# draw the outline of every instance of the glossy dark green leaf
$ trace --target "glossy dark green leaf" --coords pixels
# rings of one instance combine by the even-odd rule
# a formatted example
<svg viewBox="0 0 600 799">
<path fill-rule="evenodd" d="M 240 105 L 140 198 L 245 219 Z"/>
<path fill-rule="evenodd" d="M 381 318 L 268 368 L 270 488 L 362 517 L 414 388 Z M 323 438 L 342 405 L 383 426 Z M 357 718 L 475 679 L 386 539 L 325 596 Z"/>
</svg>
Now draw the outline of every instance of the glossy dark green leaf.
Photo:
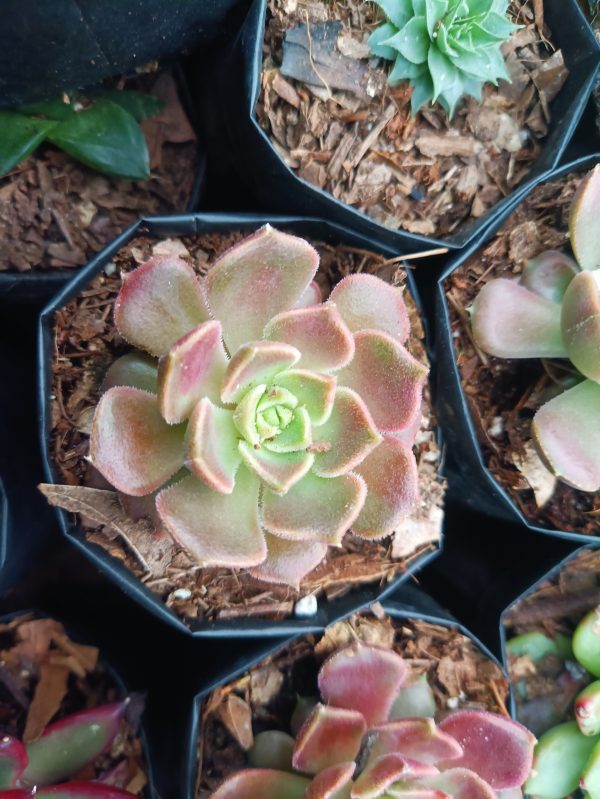
<svg viewBox="0 0 600 799">
<path fill-rule="evenodd" d="M 105 89 L 99 92 L 97 96 L 102 99 L 109 100 L 125 109 L 138 121 L 158 115 L 165 108 L 165 102 L 156 97 L 146 93 L 130 90 Z"/>
<path fill-rule="evenodd" d="M 149 159 L 146 141 L 139 125 L 133 116 L 123 108 L 112 101 L 100 99 L 89 108 L 75 114 L 51 130 L 48 137 L 53 143 L 78 160 L 102 173 L 132 179 L 145 179 L 149 177 Z"/>
<path fill-rule="evenodd" d="M 35 149 L 44 139 L 49 131 L 57 124 L 51 121 L 33 119 L 18 113 L 9 111 L 0 111 L 0 175 L 5 174 L 32 153 Z"/>
<path fill-rule="evenodd" d="M 62 121 L 71 116 L 74 112 L 73 103 L 69 102 L 64 102 L 62 98 L 56 98 L 39 102 L 20 107 L 19 112 L 28 116 L 41 116 L 51 120 Z"/>
</svg>

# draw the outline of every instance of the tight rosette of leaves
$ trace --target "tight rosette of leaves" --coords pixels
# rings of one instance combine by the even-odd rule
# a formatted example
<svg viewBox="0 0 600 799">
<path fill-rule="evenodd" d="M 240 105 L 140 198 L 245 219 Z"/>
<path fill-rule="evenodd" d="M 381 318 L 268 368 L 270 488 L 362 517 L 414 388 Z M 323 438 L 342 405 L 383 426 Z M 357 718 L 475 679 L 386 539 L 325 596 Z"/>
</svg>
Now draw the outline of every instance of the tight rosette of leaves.
<svg viewBox="0 0 600 799">
<path fill-rule="evenodd" d="M 318 682 L 323 702 L 317 702 L 309 712 L 295 739 L 280 731 L 265 731 L 256 735 L 248 758 L 254 767 L 229 775 L 210 799 L 337 799 L 497 799 L 497 791 L 519 789 L 529 775 L 535 738 L 525 727 L 501 715 L 479 710 L 459 710 L 447 716 L 437 725 L 431 716 L 419 715 L 421 708 L 436 710 L 429 683 L 420 681 L 405 688 L 409 670 L 403 659 L 391 650 L 356 643 L 331 655 L 321 667 Z"/>
<path fill-rule="evenodd" d="M 475 300 L 472 309 L 472 328 L 475 341 L 483 351 L 500 358 L 569 358 L 572 366 L 565 381 L 554 386 L 551 398 L 537 410 L 532 423 L 532 436 L 541 458 L 558 479 L 583 491 L 595 492 L 600 489 L 600 231 L 598 224 L 598 209 L 600 205 L 600 166 L 596 166 L 582 181 L 572 203 L 569 219 L 570 243 L 576 260 L 561 252 L 548 250 L 528 262 L 519 280 L 495 279 L 486 284 Z"/>
<path fill-rule="evenodd" d="M 373 54 L 395 62 L 388 79 L 391 85 L 407 79 L 412 87 L 411 107 L 414 115 L 424 104 L 438 101 L 451 117 L 462 97 L 468 95 L 480 102 L 483 84 L 489 82 L 496 85 L 499 79 L 510 80 L 500 47 L 518 27 L 506 17 L 509 0 L 375 0 L 387 17 L 387 21 L 375 30 L 368 40 Z"/>
<path fill-rule="evenodd" d="M 130 353 L 115 362 L 107 374 L 104 393 L 95 412 L 90 449 L 90 461 L 120 493 L 149 498 L 161 524 L 198 564 L 250 568 L 259 579 L 295 585 L 324 558 L 329 545 L 339 546 L 347 529 L 370 541 L 388 536 L 415 504 L 418 493 L 417 469 L 412 447 L 419 425 L 422 390 L 428 371 L 405 348 L 410 326 L 401 290 L 367 274 L 348 276 L 338 283 L 325 303 L 314 280 L 319 260 L 316 250 L 304 240 L 266 226 L 222 255 L 201 282 L 186 261 L 173 256 L 152 259 L 127 276 L 115 305 L 115 323 L 123 339 L 150 354 Z"/>
</svg>

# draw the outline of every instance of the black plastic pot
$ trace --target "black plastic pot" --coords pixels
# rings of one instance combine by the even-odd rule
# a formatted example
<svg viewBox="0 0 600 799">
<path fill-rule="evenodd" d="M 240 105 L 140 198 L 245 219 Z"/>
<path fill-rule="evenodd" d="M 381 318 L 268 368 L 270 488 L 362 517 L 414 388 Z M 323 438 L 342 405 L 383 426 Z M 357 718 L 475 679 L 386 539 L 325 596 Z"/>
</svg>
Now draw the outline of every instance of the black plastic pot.
<svg viewBox="0 0 600 799">
<path fill-rule="evenodd" d="M 142 233 L 160 238 L 169 236 L 196 235 L 208 232 L 225 232 L 233 229 L 252 230 L 268 222 L 308 237 L 333 243 L 340 242 L 392 256 L 394 252 L 336 224 L 312 218 L 214 214 L 195 214 L 142 220 L 130 228 L 94 259 L 53 299 L 40 316 L 38 351 L 39 359 L 39 408 L 41 447 L 46 480 L 58 483 L 49 448 L 51 424 L 50 396 L 52 391 L 53 313 L 84 289 L 92 278 L 102 270 L 124 244 Z M 86 541 L 84 533 L 75 527 L 69 514 L 57 509 L 60 526 L 65 535 L 89 558 L 130 596 L 154 614 L 183 632 L 199 637 L 217 638 L 267 636 L 285 636 L 318 629 L 391 593 L 438 554 L 438 550 L 426 553 L 413 561 L 407 571 L 383 588 L 375 586 L 353 590 L 341 599 L 321 602 L 315 616 L 308 618 L 293 618 L 280 622 L 251 619 L 230 622 L 196 623 L 188 627 L 117 560 L 100 547 Z M 415 301 L 419 302 L 412 275 L 408 272 L 408 284 Z"/>
<path fill-rule="evenodd" d="M 255 108 L 260 93 L 264 35 L 267 0 L 254 0 L 239 34 L 215 71 L 205 82 L 207 105 L 215 111 L 206 117 L 207 137 L 214 145 L 211 180 L 227 194 L 228 187 L 242 182 L 259 201 L 263 209 L 293 214 L 318 215 L 344 225 L 401 251 L 423 251 L 433 246 L 462 247 L 479 235 L 481 231 L 518 198 L 522 187 L 516 189 L 481 218 L 443 240 L 387 228 L 298 177 L 280 158 L 256 119 Z M 594 85 L 600 59 L 600 47 L 575 0 L 545 0 L 544 9 L 545 17 L 565 58 L 570 74 L 558 97 L 553 101 L 551 126 L 529 178 L 539 177 L 556 165 L 572 135 Z M 235 174 L 227 168 L 231 165 Z"/>
<path fill-rule="evenodd" d="M 81 644 L 97 647 L 98 643 L 89 632 L 83 633 L 67 619 L 58 617 L 36 609 L 27 608 L 23 610 L 13 611 L 0 616 L 0 624 L 8 623 L 21 616 L 32 616 L 38 619 L 53 618 L 63 624 L 69 638 Z M 143 717 L 139 732 L 139 736 L 141 740 L 148 781 L 144 791 L 144 799 L 162 799 L 165 794 L 161 792 L 162 786 L 157 783 L 154 778 L 153 761 L 153 753 L 148 744 L 145 719 Z M 128 696 L 131 689 L 139 694 L 140 687 L 134 684 L 127 684 L 113 661 L 105 657 L 102 649 L 100 663 L 118 690 L 122 697 Z M 156 748 L 155 753 L 159 756 L 160 750 Z"/>
<path fill-rule="evenodd" d="M 3 22 L 0 34 L 0 106 L 12 106 L 44 99 L 65 90 L 90 86 L 108 77 L 130 71 L 151 61 L 173 56 L 183 49 L 205 44 L 229 28 L 228 17 L 244 0 L 176 0 L 166 3 L 161 0 L 55 0 L 51 3 L 41 3 L 34 0 L 8 0 L 2 5 Z"/>
<path fill-rule="evenodd" d="M 283 650 L 300 636 L 290 636 L 285 642 L 278 642 L 276 646 L 265 646 L 259 651 L 240 659 L 233 667 L 216 675 L 208 684 L 204 684 L 201 690 L 194 698 L 189 714 L 187 747 L 185 753 L 185 761 L 182 773 L 183 777 L 181 795 L 184 799 L 197 799 L 196 787 L 198 776 L 197 751 L 197 743 L 202 731 L 202 709 L 205 699 L 215 688 L 230 683 L 257 665 L 263 660 L 279 651 Z M 384 612 L 393 619 L 420 621 L 451 628 L 470 638 L 480 650 L 504 671 L 500 662 L 491 651 L 465 627 L 459 623 L 430 596 L 411 586 L 404 586 L 396 592 L 392 601 L 386 601 L 383 605 Z M 319 633 L 324 633 L 322 628 Z"/>
<path fill-rule="evenodd" d="M 552 581 L 558 577 L 568 563 L 587 551 L 600 549 L 600 541 L 577 549 L 555 565 L 534 583 L 529 585 L 524 591 L 515 596 L 500 615 L 499 632 L 499 636 L 501 643 L 501 654 L 502 662 L 506 672 L 508 673 L 509 660 L 506 646 L 507 644 L 507 628 L 505 623 L 506 617 L 512 606 L 519 602 L 537 590 L 543 582 Z M 516 718 L 516 704 L 514 694 L 514 690 L 511 684 L 511 711 Z"/>
<path fill-rule="evenodd" d="M 81 270 L 78 268 L 55 268 L 43 271 L 19 272 L 0 272 L 0 303 L 19 303 L 40 308 L 73 278 L 74 273 Z M 181 212 L 192 212 L 199 207 L 205 187 L 206 159 L 201 131 L 201 110 L 194 97 L 189 85 L 185 69 L 178 64 L 173 71 L 182 105 L 198 137 L 198 166 L 189 200 Z M 1 76 L 0 78 L 0 98 L 1 96 Z M 0 64 L 0 77 L 3 70 Z M 69 5 L 71 0 L 65 0 Z"/>
<path fill-rule="evenodd" d="M 447 277 L 487 243 L 506 220 L 518 203 L 501 213 L 487 230 L 482 238 L 473 243 L 447 266 L 438 281 L 435 300 L 436 360 L 437 370 L 436 409 L 448 446 L 449 457 L 447 463 L 448 472 L 453 474 L 456 487 L 456 497 L 462 503 L 478 511 L 508 521 L 517 521 L 534 531 L 560 537 L 572 542 L 588 543 L 590 536 L 569 531 L 551 529 L 534 523 L 527 519 L 507 492 L 496 480 L 486 466 L 480 448 L 476 431 L 462 387 L 460 375 L 456 361 L 448 308 L 444 287 L 444 283 Z M 598 162 L 600 155 L 592 155 L 567 164 L 529 183 L 521 196 L 520 201 L 541 183 L 573 171 L 585 172 Z"/>
</svg>

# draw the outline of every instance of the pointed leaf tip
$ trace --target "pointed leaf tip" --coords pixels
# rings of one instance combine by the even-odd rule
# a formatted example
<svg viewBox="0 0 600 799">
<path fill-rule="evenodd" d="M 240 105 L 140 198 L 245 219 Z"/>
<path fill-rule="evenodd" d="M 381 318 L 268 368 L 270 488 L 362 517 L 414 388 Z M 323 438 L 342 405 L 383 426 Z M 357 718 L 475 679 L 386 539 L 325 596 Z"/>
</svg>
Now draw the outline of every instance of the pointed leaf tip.
<svg viewBox="0 0 600 799">
<path fill-rule="evenodd" d="M 293 307 L 300 299 L 311 283 L 318 267 L 319 259 L 317 251 L 301 238 L 283 233 L 267 225 L 239 243 L 220 256 L 208 273 L 206 280 L 208 304 L 215 318 L 219 319 L 223 325 L 224 339 L 230 352 L 234 352 L 246 341 L 260 339 L 266 324 L 276 315 Z"/>
<path fill-rule="evenodd" d="M 152 259 L 128 274 L 116 299 L 114 309 L 115 324 L 123 337 L 131 344 L 156 356 L 162 355 L 180 338 L 201 323 L 209 319 L 200 284 L 194 270 L 181 258 L 174 256 L 165 256 Z"/>
<path fill-rule="evenodd" d="M 533 751 L 536 741 L 535 737 L 522 725 L 503 716 L 479 710 L 458 710 L 442 720 L 438 726 L 440 730 L 456 739 L 463 749 L 462 758 L 452 760 L 449 765 L 453 768 L 466 768 L 476 773 L 495 790 L 500 790 L 519 787 L 525 782 L 531 770 Z M 490 757 L 490 751 L 495 753 L 495 757 Z"/>
<path fill-rule="evenodd" d="M 407 676 L 407 667 L 401 657 L 391 650 L 360 644 L 356 644 L 335 653 L 325 661 L 319 673 L 319 688 L 322 696 L 331 705 L 356 711 L 363 714 L 369 726 L 386 720 L 400 688 Z M 373 673 L 378 675 L 377 682 L 372 679 Z"/>
</svg>

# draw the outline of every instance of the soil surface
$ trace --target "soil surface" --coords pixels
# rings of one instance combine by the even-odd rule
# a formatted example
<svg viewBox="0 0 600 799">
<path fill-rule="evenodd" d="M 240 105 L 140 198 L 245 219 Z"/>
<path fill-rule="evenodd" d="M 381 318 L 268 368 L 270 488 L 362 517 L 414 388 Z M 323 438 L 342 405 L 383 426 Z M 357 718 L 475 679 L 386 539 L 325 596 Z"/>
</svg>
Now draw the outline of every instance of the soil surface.
<svg viewBox="0 0 600 799">
<path fill-rule="evenodd" d="M 389 227 L 430 236 L 446 236 L 476 220 L 524 179 L 536 158 L 550 122 L 551 103 L 568 75 L 560 50 L 553 48 L 550 31 L 544 21 L 543 1 L 531 3 L 512 0 L 509 14 L 521 27 L 502 48 L 512 82 L 485 86 L 481 105 L 469 97 L 461 103 L 452 121 L 439 104 L 422 108 L 414 118 L 410 112 L 411 86 L 405 81 L 391 88 L 386 82 L 393 62 L 371 57 L 366 39 L 383 20 L 375 3 L 353 0 L 326 3 L 321 0 L 270 0 L 263 59 L 262 89 L 256 110 L 257 117 L 279 155 L 298 176 Z M 306 58 L 284 59 L 284 43 L 292 28 L 294 41 L 302 36 Z M 325 28 L 334 41 L 320 49 L 318 41 Z"/>
<path fill-rule="evenodd" d="M 317 676 L 320 665 L 327 656 L 357 640 L 394 650 L 407 660 L 413 677 L 426 673 L 436 699 L 437 721 L 452 710 L 465 707 L 483 709 L 508 715 L 506 708 L 508 685 L 499 667 L 479 650 L 470 639 L 453 629 L 420 621 L 404 621 L 387 617 L 380 606 L 374 605 L 372 613 L 358 614 L 345 621 L 332 625 L 322 637 L 310 635 L 301 638 L 260 663 L 235 681 L 216 689 L 207 696 L 202 707 L 201 737 L 198 743 L 198 776 L 197 797 L 205 799 L 227 775 L 248 765 L 246 750 L 252 746 L 253 735 L 270 728 L 291 733 L 291 719 L 298 697 L 318 697 Z"/>
<path fill-rule="evenodd" d="M 173 76 L 167 72 L 119 83 L 118 88 L 124 87 L 148 91 L 166 102 L 165 109 L 158 115 L 141 123 L 149 147 L 151 176 L 148 181 L 131 181 L 104 176 L 85 166 L 51 145 L 44 145 L 0 180 L 0 271 L 29 272 L 60 268 L 71 269 L 83 265 L 139 217 L 186 211 L 198 167 L 198 152 L 195 134 L 181 104 Z"/>
<path fill-rule="evenodd" d="M 522 633 L 537 632 L 553 637 L 559 634 L 570 638 L 579 622 L 587 612 L 600 603 L 600 550 L 583 552 L 568 563 L 555 578 L 547 581 L 509 610 L 505 617 L 507 640 Z M 517 705 L 517 718 L 538 736 L 557 724 L 574 719 L 573 702 L 580 690 L 593 679 L 574 661 L 566 662 L 557 655 L 550 654 L 536 661 L 528 655 L 508 658 L 509 672 L 514 685 Z"/>
<path fill-rule="evenodd" d="M 406 570 L 415 558 L 436 548 L 441 528 L 444 483 L 437 473 L 440 455 L 428 395 L 424 400 L 422 425 L 415 446 L 420 482 L 420 505 L 391 539 L 371 543 L 347 534 L 341 548 L 330 547 L 325 560 L 303 580 L 299 593 L 290 587 L 260 582 L 242 570 L 199 567 L 165 535 L 155 536 L 156 522 L 146 517 L 139 519 L 140 510 L 128 507 L 140 521 L 133 521 L 119 505 L 116 493 L 110 507 L 68 503 L 68 509 L 80 511 L 88 539 L 101 545 L 122 562 L 172 609 L 187 621 L 222 620 L 256 616 L 280 619 L 290 616 L 299 597 L 312 593 L 332 600 L 359 585 L 378 582 L 382 587 Z M 239 231 L 227 235 L 215 234 L 159 242 L 149 238 L 138 238 L 122 249 L 115 260 L 83 293 L 55 315 L 56 358 L 53 365 L 54 381 L 50 451 L 56 470 L 56 482 L 67 485 L 56 489 L 59 503 L 70 500 L 69 487 L 84 485 L 103 489 L 110 488 L 86 463 L 90 425 L 105 371 L 114 359 L 130 349 L 117 334 L 112 321 L 112 305 L 121 285 L 120 273 L 135 268 L 153 254 L 180 253 L 203 275 L 215 257 L 248 233 Z M 344 275 L 359 271 L 372 272 L 397 284 L 405 281 L 404 269 L 374 253 L 343 246 L 333 246 L 312 241 L 322 256 L 317 278 L 326 297 L 335 283 Z M 413 325 L 408 347 L 421 362 L 427 362 L 420 320 L 407 290 L 405 296 Z"/>
<path fill-rule="evenodd" d="M 99 659 L 98 649 L 72 641 L 61 624 L 53 619 L 36 617 L 29 613 L 0 625 L 0 730 L 4 733 L 17 737 L 27 743 L 38 739 L 48 724 L 74 713 L 121 700 L 124 694 Z M 142 795 L 147 781 L 141 740 L 136 732 L 144 703 L 137 697 L 133 697 L 120 733 L 110 750 L 70 778 L 76 780 L 96 780 Z"/>
<path fill-rule="evenodd" d="M 474 346 L 467 310 L 485 283 L 497 277 L 515 278 L 521 273 L 526 261 L 547 249 L 568 249 L 568 216 L 571 200 L 582 175 L 570 174 L 562 178 L 539 186 L 524 200 L 485 247 L 472 256 L 446 280 L 445 286 L 456 356 L 464 392 L 467 398 L 486 465 L 531 522 L 548 528 L 594 535 L 600 534 L 600 505 L 597 494 L 582 492 L 554 479 L 540 463 L 531 444 L 530 428 L 534 413 L 546 399 L 570 365 L 568 361 L 516 360 L 499 359 L 481 352 Z"/>
</svg>

